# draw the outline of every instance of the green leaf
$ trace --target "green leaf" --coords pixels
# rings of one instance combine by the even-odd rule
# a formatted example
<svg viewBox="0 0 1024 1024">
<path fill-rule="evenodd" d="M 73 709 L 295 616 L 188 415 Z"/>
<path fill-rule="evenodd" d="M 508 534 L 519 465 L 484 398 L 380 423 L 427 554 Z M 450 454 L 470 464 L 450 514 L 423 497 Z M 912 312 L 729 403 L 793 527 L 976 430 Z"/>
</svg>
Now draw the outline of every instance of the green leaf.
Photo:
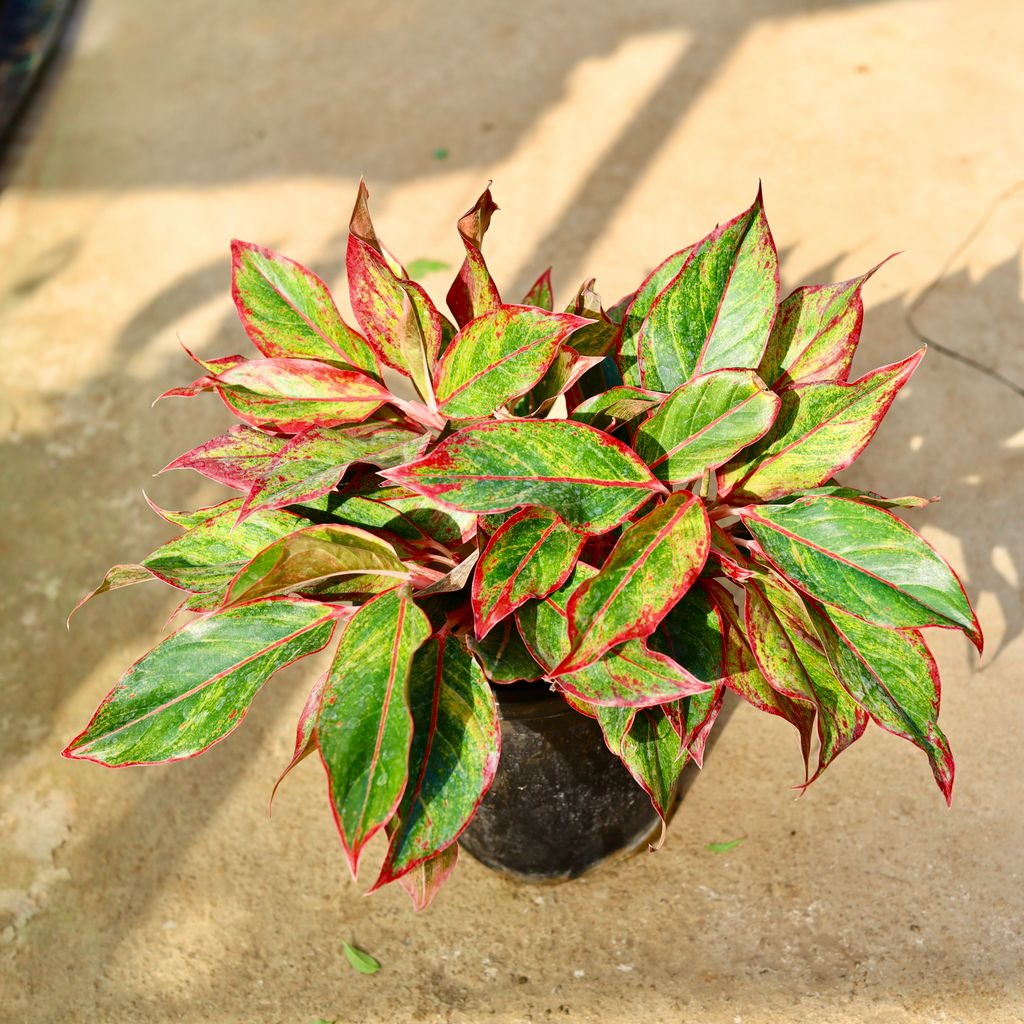
<svg viewBox="0 0 1024 1024">
<path fill-rule="evenodd" d="M 257 427 L 266 425 L 282 433 L 296 434 L 315 426 L 330 426 L 364 420 L 392 396 L 383 386 L 365 374 L 309 359 L 270 358 L 243 362 L 212 378 L 212 385 L 229 408 L 244 421 Z"/>
<path fill-rule="evenodd" d="M 772 499 L 772 504 L 786 504 L 803 497 L 829 496 L 853 499 L 862 503 L 884 509 L 899 508 L 911 509 L 920 508 L 939 500 L 937 497 L 923 498 L 913 495 L 894 497 L 885 497 L 874 492 L 844 486 L 837 483 L 831 483 L 819 487 L 797 489 L 789 494 Z"/>
<path fill-rule="evenodd" d="M 543 676 L 544 671 L 530 653 L 513 619 L 509 618 L 500 623 L 481 641 L 471 634 L 467 635 L 467 643 L 488 679 L 499 684 L 520 681 L 536 681 Z"/>
<path fill-rule="evenodd" d="M 890 512 L 843 498 L 812 496 L 787 505 L 752 506 L 739 511 L 740 517 L 771 563 L 786 579 L 815 599 L 867 621 L 891 628 L 934 626 L 961 629 L 981 652 L 983 641 L 980 627 L 962 586 L 947 562 L 919 535 Z"/>
<path fill-rule="evenodd" d="M 541 379 L 528 393 L 517 400 L 510 407 L 514 416 L 544 418 L 554 405 L 557 399 L 575 385 L 586 372 L 603 361 L 600 357 L 581 356 L 575 349 L 564 343 Z"/>
<path fill-rule="evenodd" d="M 366 952 L 355 947 L 343 940 L 342 945 L 346 958 L 351 966 L 361 974 L 375 974 L 381 966 L 378 960 Z"/>
<path fill-rule="evenodd" d="M 700 477 L 706 470 L 718 467 L 766 433 L 779 413 L 780 401 L 752 370 L 717 370 L 696 377 L 676 390 L 639 425 L 633 447 L 660 479 L 667 482 L 680 483 Z"/>
<path fill-rule="evenodd" d="M 947 740 L 936 722 L 939 708 L 939 674 L 934 660 L 919 632 L 887 629 L 870 624 L 834 609 L 827 609 L 825 615 L 833 628 L 822 628 L 822 614 L 816 621 L 830 661 L 847 692 L 882 728 L 915 744 L 927 755 L 937 784 L 949 804 L 954 778 L 954 764 Z"/>
<path fill-rule="evenodd" d="M 859 339 L 864 311 L 861 293 L 862 286 L 882 264 L 866 273 L 838 284 L 798 288 L 781 303 L 761 365 L 761 376 L 772 385 L 825 381 L 846 382 Z"/>
<path fill-rule="evenodd" d="M 304 600 L 278 599 L 238 607 L 194 621 L 164 640 L 125 673 L 104 700 L 86 729 L 62 751 L 64 757 L 83 759 L 115 767 L 166 762 L 196 756 L 229 733 L 240 723 L 257 691 L 277 670 L 324 647 L 331 638 L 337 613 L 332 607 Z"/>
<path fill-rule="evenodd" d="M 746 837 L 744 836 L 729 841 L 717 842 L 706 844 L 705 848 L 711 852 L 718 853 L 729 852 L 737 847 L 743 842 Z"/>
<path fill-rule="evenodd" d="M 375 889 L 399 877 L 453 843 L 468 824 L 492 782 L 497 768 L 500 743 L 500 728 L 494 696 L 486 679 L 460 639 L 444 633 L 427 641 L 414 655 L 409 680 L 409 704 L 413 720 L 413 738 L 409 757 L 410 779 L 392 825 L 391 841 Z"/>
<path fill-rule="evenodd" d="M 346 263 L 352 309 L 368 341 L 380 359 L 390 367 L 411 378 L 420 394 L 429 405 L 433 406 L 432 372 L 442 345 L 444 319 L 421 287 L 407 278 L 401 265 L 383 249 L 373 229 L 367 206 L 368 192 L 361 181 L 350 224 Z"/>
<path fill-rule="evenodd" d="M 587 321 L 568 314 L 556 314 L 525 306 L 505 305 L 480 316 L 466 324 L 454 338 L 441 359 L 435 375 L 436 393 L 440 410 L 449 418 L 462 419 L 489 416 L 498 408 L 530 390 L 544 375 L 564 340 Z"/>
<path fill-rule="evenodd" d="M 407 270 L 407 274 L 410 279 L 418 279 L 425 276 L 450 269 L 451 265 L 445 261 L 428 258 L 421 258 L 411 261 L 408 265 Z"/>
<path fill-rule="evenodd" d="M 409 775 L 408 756 L 413 731 L 406 692 L 413 655 L 430 635 L 429 621 L 413 601 L 407 587 L 377 595 L 358 609 L 345 626 L 322 696 L 316 728 L 317 741 L 327 774 L 336 823 L 352 875 L 356 876 L 360 853 L 366 842 L 390 821 L 399 805 Z"/>
<path fill-rule="evenodd" d="M 746 625 L 750 646 L 765 677 L 774 689 L 786 697 L 806 702 L 816 712 L 819 743 L 818 766 L 808 785 L 816 779 L 838 755 L 862 735 L 867 723 L 867 717 L 845 691 L 828 661 L 806 609 L 797 594 L 784 584 L 766 576 L 751 581 L 746 588 Z"/>
<path fill-rule="evenodd" d="M 531 598 L 541 598 L 562 585 L 571 572 L 585 539 L 567 527 L 556 514 L 545 509 L 527 508 L 515 514 L 494 533 L 481 555 L 474 577 L 471 597 L 477 636 L 483 638 L 502 619 Z"/>
<path fill-rule="evenodd" d="M 672 607 L 686 591 L 702 570 L 709 549 L 709 522 L 701 500 L 683 490 L 670 496 L 666 501 L 625 530 L 599 574 L 581 584 L 568 604 L 570 654 L 557 670 L 559 674 L 577 671 L 623 641 L 648 637 Z"/>
<path fill-rule="evenodd" d="M 324 282 L 301 265 L 266 248 L 236 240 L 232 244 L 232 295 L 240 319 L 250 338 L 265 357 L 297 357 L 342 362 L 373 375 L 380 373 L 377 362 L 367 341 L 343 321 Z"/>
<path fill-rule="evenodd" d="M 758 368 L 774 321 L 779 292 L 777 253 L 765 218 L 760 191 L 751 209 L 713 231 L 695 247 L 680 271 L 658 295 L 642 325 L 636 345 L 640 381 L 625 377 L 623 382 L 670 393 L 695 375 L 722 368 Z"/>
<path fill-rule="evenodd" d="M 638 348 L 640 332 L 658 296 L 676 277 L 695 248 L 691 245 L 668 257 L 648 276 L 633 295 L 622 316 L 616 350 L 616 361 L 625 385 L 635 387 L 642 387 L 638 357 Z"/>
<path fill-rule="evenodd" d="M 312 585 L 337 578 L 367 574 L 402 581 L 408 579 L 409 571 L 387 541 L 361 529 L 338 524 L 320 524 L 303 527 L 277 539 L 252 558 L 234 577 L 225 598 L 225 605 L 235 605 L 297 590 L 309 590 Z"/>
<path fill-rule="evenodd" d="M 852 384 L 810 383 L 784 389 L 780 392 L 781 408 L 773 426 L 762 439 L 748 448 L 718 471 L 718 494 L 734 502 L 747 498 L 768 501 L 785 495 L 796 489 L 817 487 L 851 464 L 867 446 L 899 391 L 908 381 L 925 353 L 923 348 L 907 359 L 871 372 Z"/>
<path fill-rule="evenodd" d="M 484 191 L 475 204 L 458 222 L 458 230 L 466 252 L 466 256 L 458 274 L 447 295 L 447 302 L 457 324 L 462 328 L 471 320 L 497 309 L 501 304 L 500 295 L 486 265 L 481 249 L 484 236 L 489 226 L 492 215 L 498 209 L 488 188 Z"/>
<path fill-rule="evenodd" d="M 385 426 L 378 422 L 368 421 L 342 428 L 312 428 L 289 440 L 252 484 L 241 514 L 242 518 L 259 509 L 278 508 L 311 500 L 333 489 L 339 482 L 346 469 L 354 462 L 363 462 L 386 469 L 419 457 L 430 442 L 430 434 L 411 427 Z"/>
<path fill-rule="evenodd" d="M 645 415 L 665 400 L 664 394 L 629 386 L 618 386 L 588 398 L 575 407 L 571 414 L 571 418 L 610 433 L 620 426 L 627 425 Z"/>
<path fill-rule="evenodd" d="M 466 427 L 440 442 L 426 457 L 380 474 L 386 479 L 455 508 L 475 512 L 499 512 L 521 505 L 542 506 L 556 512 L 571 528 L 588 533 L 603 533 L 620 524 L 653 493 L 665 490 L 635 454 L 622 443 L 590 427 L 568 421 L 515 420 L 481 423 Z"/>
</svg>

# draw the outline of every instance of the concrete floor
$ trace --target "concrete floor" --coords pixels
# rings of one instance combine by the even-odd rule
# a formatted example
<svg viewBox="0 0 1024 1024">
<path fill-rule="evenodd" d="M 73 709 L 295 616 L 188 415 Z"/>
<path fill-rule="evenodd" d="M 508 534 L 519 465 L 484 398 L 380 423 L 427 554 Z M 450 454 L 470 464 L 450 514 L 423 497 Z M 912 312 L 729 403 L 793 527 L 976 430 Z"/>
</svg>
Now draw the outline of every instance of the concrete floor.
<svg viewBox="0 0 1024 1024">
<path fill-rule="evenodd" d="M 5 1022 L 442 1022 L 642 1021 L 762 1024 L 997 1024 L 1024 1020 L 1024 820 L 1020 508 L 1024 499 L 1024 314 L 1020 249 L 1024 231 L 1024 8 L 1004 1 L 874 0 L 581 3 L 305 3 L 94 0 L 83 5 L 72 44 L 9 167 L 0 205 L 3 484 L 0 748 L 0 1018 Z M 959 634 L 931 632 L 944 677 L 943 719 L 959 768 L 953 808 L 947 811 L 919 751 L 874 729 L 798 801 L 799 757 L 789 727 L 739 707 L 671 828 L 667 847 L 558 888 L 515 887 L 466 859 L 431 911 L 416 916 L 397 886 L 366 899 L 348 879 L 317 769 L 306 763 L 288 780 L 268 821 L 265 799 L 289 751 L 309 669 L 284 675 L 261 695 L 243 730 L 192 763 L 117 773 L 56 756 L 127 664 L 160 638 L 172 595 L 143 587 L 90 604 L 66 633 L 63 617 L 111 563 L 137 560 L 168 535 L 140 491 L 166 507 L 195 507 L 218 493 L 189 474 L 150 474 L 228 422 L 215 399 L 149 405 L 161 390 L 192 378 L 177 339 L 210 357 L 242 346 L 228 294 L 228 240 L 235 235 L 283 250 L 339 285 L 347 215 L 359 175 L 366 174 L 380 233 L 403 258 L 461 259 L 454 221 L 491 177 L 500 207 L 488 239 L 488 261 L 511 296 L 551 262 L 562 298 L 588 273 L 610 300 L 634 286 L 654 262 L 748 205 L 761 179 L 788 286 L 848 277 L 904 249 L 870 284 L 860 370 L 901 358 L 919 346 L 914 330 L 1018 383 L 1018 391 L 933 349 L 850 479 L 883 492 L 942 494 L 943 502 L 911 517 L 964 575 L 989 639 L 982 669 Z M 371 951 L 384 965 L 374 977 L 354 973 L 340 955 L 343 938 Z M 744 836 L 731 853 L 710 853 L 706 844 Z M 448 280 L 426 280 L 440 298 Z"/>
</svg>

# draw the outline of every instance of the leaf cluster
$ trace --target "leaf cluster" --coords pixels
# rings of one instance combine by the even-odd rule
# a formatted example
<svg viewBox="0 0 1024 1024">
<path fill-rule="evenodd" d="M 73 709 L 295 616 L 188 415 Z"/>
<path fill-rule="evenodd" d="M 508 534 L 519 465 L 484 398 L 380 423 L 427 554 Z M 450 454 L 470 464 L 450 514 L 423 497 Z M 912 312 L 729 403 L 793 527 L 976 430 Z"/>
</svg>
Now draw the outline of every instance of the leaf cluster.
<svg viewBox="0 0 1024 1024">
<path fill-rule="evenodd" d="M 797 730 L 809 784 L 873 722 L 921 748 L 947 800 L 955 773 L 949 746 L 937 723 L 940 679 L 921 627 L 959 628 L 981 649 L 981 631 L 963 588 L 944 559 L 892 511 L 927 504 L 917 497 L 885 498 L 836 481 L 864 449 L 924 352 L 849 380 L 863 317 L 861 289 L 870 274 L 780 297 L 777 255 L 759 194 L 750 208 L 661 262 L 632 293 L 607 310 L 589 281 L 557 312 L 547 271 L 518 304 L 503 300 L 481 249 L 495 206 L 488 189 L 457 224 L 466 257 L 447 295 L 450 320 L 377 237 L 361 184 L 350 225 L 345 267 L 357 330 L 344 321 L 323 281 L 287 257 L 248 242 L 232 244 L 233 300 L 258 356 L 200 360 L 202 376 L 167 395 L 217 394 L 241 423 L 171 462 L 221 483 L 237 495 L 196 513 L 159 512 L 184 532 L 137 564 L 115 566 L 92 594 L 155 578 L 179 590 L 190 621 L 129 668 L 64 754 L 113 766 L 167 762 L 196 755 L 234 730 L 262 685 L 279 669 L 331 645 L 329 669 L 315 682 L 299 720 L 290 767 L 314 752 L 325 769 L 334 817 L 353 875 L 368 839 L 385 829 L 388 849 L 373 889 L 397 879 L 422 908 L 456 865 L 457 841 L 493 780 L 501 747 L 495 688 L 514 681 L 536 681 L 600 724 L 606 742 L 665 816 L 678 773 L 689 758 L 699 763 L 728 689 Z"/>
</svg>

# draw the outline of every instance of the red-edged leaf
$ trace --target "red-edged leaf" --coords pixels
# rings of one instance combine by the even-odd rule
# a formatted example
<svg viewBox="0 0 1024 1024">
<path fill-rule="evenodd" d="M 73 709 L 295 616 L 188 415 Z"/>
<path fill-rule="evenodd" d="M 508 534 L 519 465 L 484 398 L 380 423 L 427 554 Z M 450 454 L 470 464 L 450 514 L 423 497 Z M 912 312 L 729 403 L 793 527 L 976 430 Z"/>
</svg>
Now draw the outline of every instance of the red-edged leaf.
<svg viewBox="0 0 1024 1024">
<path fill-rule="evenodd" d="M 234 239 L 232 243 L 232 296 L 242 324 L 256 347 L 266 357 L 300 357 L 342 362 L 373 375 L 380 373 L 377 361 L 366 340 L 343 321 L 324 282 L 303 266 L 267 248 Z"/>
<path fill-rule="evenodd" d="M 617 440 L 590 427 L 568 421 L 515 420 L 479 423 L 465 428 L 443 440 L 424 459 L 381 473 L 384 478 L 458 509 L 476 512 L 506 511 L 520 505 L 542 506 L 556 512 L 569 526 L 582 532 L 602 533 L 620 524 L 653 493 L 665 491 L 633 451 Z"/>
<path fill-rule="evenodd" d="M 634 448 L 661 480 L 668 482 L 680 483 L 697 478 L 709 469 L 717 468 L 768 431 L 778 414 L 780 401 L 752 370 L 716 370 L 693 378 L 670 395 L 639 424 L 634 440 Z"/>
<path fill-rule="evenodd" d="M 234 730 L 244 717 L 255 694 L 277 670 L 324 647 L 330 639 L 338 613 L 333 607 L 303 600 L 281 599 L 251 603 L 194 621 L 164 640 L 126 672 L 104 700 L 85 730 L 68 745 L 61 755 L 116 767 L 167 762 L 195 756 Z"/>
<path fill-rule="evenodd" d="M 616 340 L 615 358 L 625 385 L 641 388 L 642 383 L 638 361 L 638 346 L 641 329 L 659 295 L 676 277 L 695 247 L 691 245 L 669 256 L 651 272 L 627 303 L 621 317 L 619 334 Z"/>
<path fill-rule="evenodd" d="M 319 524 L 303 527 L 275 540 L 252 558 L 234 577 L 224 600 L 225 607 L 292 591 L 308 590 L 315 584 L 341 577 L 368 575 L 399 582 L 408 579 L 409 571 L 398 558 L 392 546 L 382 538 L 358 528 L 336 524 Z"/>
<path fill-rule="evenodd" d="M 865 274 L 837 284 L 798 288 L 781 303 L 761 365 L 760 375 L 773 386 L 821 381 L 846 382 L 859 339 L 864 310 L 861 294 L 862 285 L 884 264 L 880 263 Z"/>
<path fill-rule="evenodd" d="M 523 305 L 534 306 L 549 311 L 553 310 L 554 302 L 551 277 L 551 269 L 550 267 L 538 277 L 522 301 Z"/>
<path fill-rule="evenodd" d="M 327 679 L 327 672 L 320 676 L 309 694 L 299 717 L 296 728 L 296 735 L 292 758 L 275 781 L 268 805 L 268 813 L 272 811 L 273 802 L 280 784 L 298 763 L 316 750 L 315 731 L 316 720 L 323 690 Z"/>
<path fill-rule="evenodd" d="M 191 469 L 210 479 L 237 490 L 248 491 L 263 475 L 268 467 L 287 442 L 285 438 L 270 435 L 245 424 L 237 424 L 221 435 L 180 456 L 166 466 L 161 472 L 177 468 Z"/>
<path fill-rule="evenodd" d="M 414 656 L 409 678 L 409 705 L 413 721 L 409 782 L 392 823 L 391 841 L 374 889 L 395 880 L 455 842 L 467 825 L 493 781 L 500 752 L 500 728 L 494 694 L 462 640 L 444 633 L 427 641 Z"/>
<path fill-rule="evenodd" d="M 441 412 L 451 418 L 464 419 L 488 416 L 500 407 L 528 391 L 540 381 L 565 339 L 587 321 L 569 314 L 554 314 L 526 306 L 505 305 L 498 307 L 466 324 L 447 348 L 437 368 L 435 378 L 436 394 Z"/>
<path fill-rule="evenodd" d="M 344 428 L 312 428 L 290 439 L 253 483 L 240 513 L 241 519 L 261 509 L 278 508 L 314 499 L 332 490 L 339 482 L 346 469 L 354 462 L 362 462 L 381 467 L 400 465 L 421 455 L 430 441 L 430 435 L 414 428 L 382 425 L 375 422 L 365 422 Z"/>
<path fill-rule="evenodd" d="M 665 395 L 630 386 L 618 386 L 586 399 L 574 408 L 571 414 L 571 419 L 591 425 L 604 431 L 611 432 L 620 426 L 628 424 L 648 413 L 665 400 Z"/>
<path fill-rule="evenodd" d="M 664 825 L 671 810 L 676 782 L 687 760 L 687 753 L 670 718 L 662 707 L 639 708 L 632 722 L 621 738 L 619 755 L 626 768 L 651 799 L 652 805 L 662 819 L 662 837 L 651 845 L 656 850 L 664 840 Z"/>
<path fill-rule="evenodd" d="M 743 584 L 751 577 L 751 571 L 744 557 L 730 535 L 715 522 L 710 521 L 710 542 L 709 557 L 702 574 L 706 576 L 715 576 L 722 573 L 735 582 Z"/>
<path fill-rule="evenodd" d="M 611 648 L 630 639 L 641 639 L 650 635 L 699 574 L 706 560 L 709 547 L 709 522 L 702 502 L 692 494 L 682 491 L 672 495 L 661 505 L 626 529 L 598 575 L 582 584 L 573 595 L 568 606 L 571 653 L 557 669 L 558 674 L 573 672 L 594 661 Z"/>
<path fill-rule="evenodd" d="M 739 510 L 740 518 L 758 543 L 764 557 L 785 578 L 810 597 L 864 620 L 889 628 L 932 626 L 961 629 L 981 653 L 983 640 L 978 620 L 957 576 L 945 560 L 923 538 L 890 512 L 843 498 L 823 496 L 799 499 L 791 504 L 750 507 Z"/>
<path fill-rule="evenodd" d="M 336 823 L 351 872 L 355 878 L 360 853 L 366 842 L 390 821 L 399 805 L 408 780 L 408 757 L 412 735 L 412 722 L 406 692 L 413 655 L 430 635 L 428 618 L 415 605 L 406 587 L 379 595 L 360 607 L 346 625 L 323 692 L 316 725 L 317 742 L 326 773 Z"/>
<path fill-rule="evenodd" d="M 108 570 L 100 584 L 81 598 L 72 610 L 68 617 L 68 623 L 76 611 L 93 598 L 107 592 L 127 586 L 151 580 L 157 577 L 142 564 L 120 564 L 112 567 Z"/>
<path fill-rule="evenodd" d="M 494 202 L 489 187 L 483 193 L 471 209 L 458 221 L 458 230 L 466 251 L 465 259 L 460 270 L 447 295 L 447 303 L 459 327 L 466 325 L 469 321 L 501 306 L 501 300 L 496 286 L 487 268 L 481 249 L 483 238 L 489 226 L 492 214 L 499 209 Z"/>
<path fill-rule="evenodd" d="M 600 295 L 594 289 L 595 278 L 588 278 L 580 287 L 574 299 L 565 311 L 590 321 L 578 330 L 573 337 L 573 347 L 581 355 L 591 357 L 605 357 L 613 347 L 619 330 L 619 325 L 611 320 L 603 307 Z"/>
<path fill-rule="evenodd" d="M 923 348 L 905 360 L 870 372 L 852 384 L 814 383 L 797 385 L 780 391 L 781 408 L 773 426 L 759 441 L 747 448 L 717 472 L 719 496 L 735 502 L 747 497 L 767 502 L 801 488 L 815 488 L 852 463 L 869 443 L 897 394 L 910 378 L 925 353 Z"/>
<path fill-rule="evenodd" d="M 954 775 L 954 763 L 948 742 L 937 724 L 940 691 L 937 666 L 920 633 L 913 630 L 895 630 L 878 627 L 833 609 L 820 610 L 816 622 L 830 661 L 847 692 L 882 728 L 915 744 L 927 755 L 936 781 L 946 800 L 950 804 Z M 832 628 L 822 628 L 822 616 L 830 623 Z"/>
<path fill-rule="evenodd" d="M 431 378 L 434 365 L 442 346 L 443 319 L 421 286 L 403 276 L 405 271 L 388 259 L 373 230 L 367 206 L 368 192 L 361 181 L 351 221 L 346 260 L 351 303 L 355 315 L 368 341 L 383 362 L 412 379 L 428 407 L 434 408 Z"/>
<path fill-rule="evenodd" d="M 779 581 L 764 577 L 751 581 L 746 588 L 746 633 L 753 653 L 765 677 L 772 687 L 785 697 L 804 702 L 817 713 L 819 748 L 818 766 L 807 784 L 816 780 L 835 758 L 862 735 L 867 723 L 867 717 L 843 689 L 830 666 L 805 607 L 795 591 Z"/>
<path fill-rule="evenodd" d="M 517 611 L 517 619 L 525 641 L 535 659 L 548 670 L 548 676 L 574 705 L 581 701 L 590 706 L 627 707 L 648 706 L 705 690 L 708 686 L 666 654 L 652 649 L 640 641 L 631 640 L 611 650 L 588 666 L 570 674 L 555 674 L 554 670 L 569 652 L 567 604 L 573 592 L 585 581 L 593 578 L 597 570 L 580 562 L 564 585 L 542 600 L 529 602 Z"/>
<path fill-rule="evenodd" d="M 542 418 L 548 414 L 560 396 L 569 392 L 586 372 L 604 361 L 601 357 L 580 356 L 574 348 L 567 344 L 563 344 L 542 378 L 529 392 L 510 406 L 514 416 Z"/>
<path fill-rule="evenodd" d="M 309 359 L 274 358 L 247 361 L 224 372 L 216 378 L 215 388 L 222 399 L 240 419 L 255 426 L 267 426 L 280 433 L 295 434 L 314 426 L 331 426 L 364 420 L 392 396 L 383 386 L 365 374 Z"/>
<path fill-rule="evenodd" d="M 671 392 L 697 374 L 724 368 L 758 368 L 775 318 L 779 292 L 778 257 L 764 213 L 760 189 L 754 203 L 747 211 L 713 231 L 695 247 L 676 276 L 658 295 L 641 327 L 636 345 L 640 382 L 624 377 L 624 384 L 638 383 L 653 390 Z"/>
<path fill-rule="evenodd" d="M 416 911 L 424 910 L 429 906 L 441 887 L 451 875 L 456 865 L 459 848 L 457 843 L 449 846 L 421 863 L 397 880 L 410 898 Z"/>
<path fill-rule="evenodd" d="M 724 655 L 725 685 L 759 710 L 780 717 L 794 726 L 800 737 L 806 779 L 816 715 L 813 708 L 807 704 L 784 695 L 775 689 L 765 677 L 750 647 L 742 620 L 731 595 L 725 588 L 713 581 L 702 581 L 701 587 L 719 611 L 724 631 Z"/>
<path fill-rule="evenodd" d="M 541 598 L 561 586 L 571 573 L 584 541 L 583 537 L 566 526 L 555 513 L 543 509 L 527 508 L 515 514 L 494 533 L 483 552 L 474 575 L 471 599 L 476 623 L 476 633 L 481 639 L 500 621 L 531 598 Z"/>
<path fill-rule="evenodd" d="M 544 670 L 530 653 L 512 617 L 498 624 L 482 641 L 471 634 L 466 637 L 468 645 L 488 679 L 493 683 L 501 684 L 522 681 L 536 681 L 543 677 Z"/>
</svg>

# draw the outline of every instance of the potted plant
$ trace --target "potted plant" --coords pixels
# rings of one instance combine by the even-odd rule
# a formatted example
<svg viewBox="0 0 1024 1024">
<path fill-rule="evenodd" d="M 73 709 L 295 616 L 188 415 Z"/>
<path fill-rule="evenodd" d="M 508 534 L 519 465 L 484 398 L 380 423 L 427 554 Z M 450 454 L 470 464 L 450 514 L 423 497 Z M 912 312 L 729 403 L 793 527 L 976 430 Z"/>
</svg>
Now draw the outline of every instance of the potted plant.
<svg viewBox="0 0 1024 1024">
<path fill-rule="evenodd" d="M 751 208 L 660 263 L 630 296 L 606 310 L 588 280 L 563 312 L 554 312 L 549 272 L 542 275 L 519 305 L 503 301 L 480 250 L 495 206 L 488 190 L 457 224 L 466 256 L 448 295 L 451 322 L 378 239 L 360 184 L 345 259 L 357 331 L 342 319 L 323 281 L 293 261 L 257 245 L 234 242 L 232 298 L 259 357 L 198 358 L 204 375 L 168 396 L 214 391 L 242 422 L 171 462 L 233 488 L 237 496 L 195 512 L 155 511 L 185 532 L 137 564 L 115 566 L 91 595 L 156 577 L 180 590 L 190 620 L 128 669 L 63 755 L 116 767 L 167 762 L 197 755 L 237 728 L 259 688 L 280 668 L 332 645 L 329 668 L 314 684 L 299 720 L 291 766 L 314 751 L 325 768 L 332 810 L 353 875 L 368 839 L 385 829 L 390 842 L 374 888 L 397 879 L 423 907 L 451 871 L 462 835 L 491 787 L 525 687 L 586 726 L 585 746 L 606 760 L 651 807 L 629 826 L 648 830 L 646 815 L 668 816 L 680 769 L 701 757 L 727 689 L 796 727 L 810 783 L 873 722 L 921 748 L 943 795 L 950 800 L 954 763 L 938 721 L 939 673 L 919 630 L 927 626 L 960 629 L 981 651 L 981 628 L 959 581 L 942 557 L 891 510 L 927 504 L 915 497 L 886 498 L 834 480 L 862 452 L 924 351 L 848 380 L 862 321 L 861 287 L 873 271 L 840 284 L 800 288 L 780 302 L 777 256 L 759 193 Z M 575 813 L 571 792 L 519 808 L 596 819 L 588 795 Z M 616 794 L 606 809 L 612 820 L 635 812 Z M 493 817 L 470 844 L 484 860 Z M 540 826 L 527 820 L 511 825 L 535 843 Z M 506 749 L 501 773 L 520 771 Z"/>
</svg>

